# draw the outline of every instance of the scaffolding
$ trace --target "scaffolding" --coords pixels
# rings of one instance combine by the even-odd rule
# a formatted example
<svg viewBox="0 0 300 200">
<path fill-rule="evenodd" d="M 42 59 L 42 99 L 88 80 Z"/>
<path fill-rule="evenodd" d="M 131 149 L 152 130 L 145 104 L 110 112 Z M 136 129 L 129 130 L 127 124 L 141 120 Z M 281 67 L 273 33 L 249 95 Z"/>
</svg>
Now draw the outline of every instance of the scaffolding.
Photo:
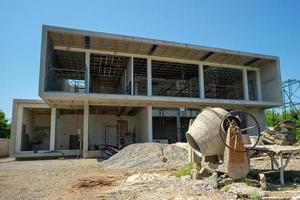
<svg viewBox="0 0 300 200">
<path fill-rule="evenodd" d="M 283 82 L 282 81 L 282 86 L 283 102 L 282 106 L 274 108 L 272 108 L 273 124 L 275 121 L 275 115 L 279 113 L 280 114 L 282 114 L 283 118 L 283 120 L 296 120 L 298 119 L 298 115 L 300 115 L 299 104 L 300 106 L 300 80 L 293 79 L 289 79 Z"/>
</svg>

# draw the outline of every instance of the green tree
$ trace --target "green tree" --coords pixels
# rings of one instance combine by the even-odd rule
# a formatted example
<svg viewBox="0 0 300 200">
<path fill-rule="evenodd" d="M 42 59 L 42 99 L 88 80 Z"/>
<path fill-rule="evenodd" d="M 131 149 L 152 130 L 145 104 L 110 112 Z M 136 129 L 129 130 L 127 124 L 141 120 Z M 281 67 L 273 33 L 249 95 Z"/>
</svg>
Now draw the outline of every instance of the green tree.
<svg viewBox="0 0 300 200">
<path fill-rule="evenodd" d="M 10 137 L 10 133 L 11 125 L 5 117 L 5 113 L 4 112 L 0 110 L 0 138 L 8 138 Z"/>
</svg>

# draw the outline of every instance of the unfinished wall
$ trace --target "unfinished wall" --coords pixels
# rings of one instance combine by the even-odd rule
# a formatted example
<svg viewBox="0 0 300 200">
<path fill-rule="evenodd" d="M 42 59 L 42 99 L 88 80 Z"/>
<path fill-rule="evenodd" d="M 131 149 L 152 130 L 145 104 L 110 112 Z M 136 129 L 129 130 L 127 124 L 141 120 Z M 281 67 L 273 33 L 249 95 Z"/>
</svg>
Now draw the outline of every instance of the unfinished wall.
<svg viewBox="0 0 300 200">
<path fill-rule="evenodd" d="M 115 146 L 117 145 L 116 137 L 117 135 L 117 121 L 120 120 L 127 120 L 128 122 L 128 132 L 134 132 L 135 130 L 135 117 L 129 116 L 120 116 L 108 115 L 90 114 L 89 119 L 89 150 L 96 150 L 95 145 L 99 145 L 108 144 Z M 105 139 L 105 126 L 107 134 L 106 137 L 106 142 Z"/>
<path fill-rule="evenodd" d="M 76 93 L 85 93 L 85 55 L 84 53 L 68 51 L 54 50 L 49 47 L 47 52 L 46 61 L 46 82 L 45 91 L 60 91 Z"/>
<path fill-rule="evenodd" d="M 164 96 L 187 97 L 199 97 L 199 88 L 198 65 L 178 63 L 172 62 L 167 62 L 152 60 L 152 94 L 155 96 Z"/>
<path fill-rule="evenodd" d="M 278 61 L 273 61 L 261 66 L 260 67 L 260 77 L 262 100 L 264 101 L 268 101 L 277 103 L 281 104 L 282 102 L 281 80 L 279 65 Z"/>
<path fill-rule="evenodd" d="M 69 150 L 70 148 L 70 138 L 71 136 L 75 136 L 75 138 L 78 134 L 80 130 L 81 134 L 83 130 L 83 114 L 61 114 L 58 108 L 57 113 L 56 129 L 55 144 L 55 149 L 60 150 Z"/>
<path fill-rule="evenodd" d="M 50 134 L 50 117 L 51 119 L 50 110 L 48 109 L 30 109 L 24 108 L 23 111 L 22 129 L 21 138 L 21 151 L 30 151 L 34 149 L 41 150 L 49 150 Z M 38 113 L 42 111 L 47 113 Z"/>
</svg>

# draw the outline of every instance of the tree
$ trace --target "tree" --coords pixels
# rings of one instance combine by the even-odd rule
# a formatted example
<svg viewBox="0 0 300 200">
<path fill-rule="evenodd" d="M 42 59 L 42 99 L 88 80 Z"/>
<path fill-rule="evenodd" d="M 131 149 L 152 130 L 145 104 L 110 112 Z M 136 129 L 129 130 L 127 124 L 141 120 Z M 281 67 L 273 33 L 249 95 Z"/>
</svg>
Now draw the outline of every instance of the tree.
<svg viewBox="0 0 300 200">
<path fill-rule="evenodd" d="M 8 138 L 10 137 L 10 133 L 11 125 L 8 121 L 9 120 L 5 119 L 5 114 L 4 112 L 0 110 L 0 138 Z"/>
</svg>

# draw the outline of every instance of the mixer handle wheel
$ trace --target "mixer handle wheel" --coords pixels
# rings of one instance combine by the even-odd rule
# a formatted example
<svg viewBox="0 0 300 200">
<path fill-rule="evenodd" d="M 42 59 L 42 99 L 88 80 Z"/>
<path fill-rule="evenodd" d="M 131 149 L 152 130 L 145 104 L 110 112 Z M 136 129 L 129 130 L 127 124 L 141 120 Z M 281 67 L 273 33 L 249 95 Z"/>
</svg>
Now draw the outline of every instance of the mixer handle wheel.
<svg viewBox="0 0 300 200">
<path fill-rule="evenodd" d="M 260 129 L 259 124 L 253 115 L 245 111 L 238 110 L 235 110 L 228 112 L 223 118 L 221 121 L 220 128 L 220 136 L 222 140 L 222 141 L 226 147 L 232 150 L 240 152 L 245 152 L 248 150 L 238 150 L 227 145 L 226 142 L 226 137 L 225 139 L 223 135 L 226 135 L 227 133 L 227 128 L 229 127 L 229 123 L 233 120 L 235 121 L 241 126 L 242 121 L 241 117 L 239 117 L 240 114 L 244 114 L 246 117 L 247 118 L 248 117 L 253 120 L 254 124 L 253 126 L 248 127 L 244 128 L 240 128 L 240 133 L 243 134 L 247 135 L 248 133 L 245 131 L 251 130 L 256 128 L 257 130 L 257 134 L 256 132 L 257 138 L 257 140 L 255 144 L 248 148 L 249 150 L 254 149 L 255 146 L 257 145 L 260 138 Z M 227 122 L 227 126 L 226 128 L 226 124 Z"/>
</svg>

